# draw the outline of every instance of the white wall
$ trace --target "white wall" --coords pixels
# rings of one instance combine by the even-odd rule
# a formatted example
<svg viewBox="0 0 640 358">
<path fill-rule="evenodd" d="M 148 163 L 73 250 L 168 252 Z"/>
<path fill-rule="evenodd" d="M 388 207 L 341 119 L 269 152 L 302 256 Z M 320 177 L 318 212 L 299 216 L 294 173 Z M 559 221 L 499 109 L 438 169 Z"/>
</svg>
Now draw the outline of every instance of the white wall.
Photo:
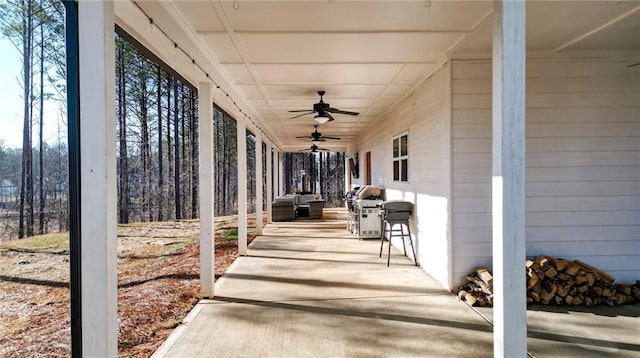
<svg viewBox="0 0 640 358">
<path fill-rule="evenodd" d="M 451 202 L 451 174 L 450 71 L 450 64 L 447 63 L 369 129 L 369 133 L 365 134 L 358 138 L 350 145 L 348 155 L 353 156 L 358 151 L 360 160 L 360 177 L 353 180 L 353 184 L 362 184 L 364 180 L 365 153 L 371 150 L 372 171 L 371 176 L 372 184 L 385 187 L 387 199 L 400 199 L 413 202 L 416 206 L 411 229 L 417 240 L 418 261 L 425 270 L 445 287 L 450 288 L 450 266 L 449 251 L 450 223 L 449 214 Z M 392 137 L 407 130 L 409 131 L 409 183 L 393 182 L 392 163 Z M 400 245 L 399 240 L 393 244 Z M 406 247 L 410 255 L 410 248 Z"/>
<path fill-rule="evenodd" d="M 633 282 L 640 277 L 640 67 L 628 68 L 626 62 L 606 61 L 530 60 L 527 64 L 527 217 L 527 256 L 544 254 L 582 260 L 615 276 L 618 282 Z M 453 194 L 454 282 L 459 284 L 464 275 L 477 265 L 491 265 L 491 61 L 469 61 L 455 60 L 452 69 Z"/>
</svg>

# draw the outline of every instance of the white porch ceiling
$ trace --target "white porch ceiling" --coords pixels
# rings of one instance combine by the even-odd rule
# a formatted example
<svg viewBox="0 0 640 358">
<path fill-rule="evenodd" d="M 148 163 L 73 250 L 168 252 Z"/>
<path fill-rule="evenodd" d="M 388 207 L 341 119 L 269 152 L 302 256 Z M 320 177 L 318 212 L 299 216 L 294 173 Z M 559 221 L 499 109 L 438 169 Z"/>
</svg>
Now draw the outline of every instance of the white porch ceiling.
<svg viewBox="0 0 640 358">
<path fill-rule="evenodd" d="M 327 141 L 321 146 L 334 150 L 344 150 L 349 141 L 387 112 L 449 58 L 488 58 L 491 51 L 491 17 L 492 5 L 490 1 L 341 1 L 260 1 L 238 0 L 236 10 L 233 1 L 138 1 L 139 6 L 177 43 L 188 51 L 232 95 L 240 107 L 252 116 L 282 150 L 291 151 L 309 147 L 311 140 L 295 138 L 312 133 L 314 121 L 311 115 L 291 120 L 289 110 L 311 109 L 318 100 L 317 90 L 326 90 L 324 101 L 339 109 L 360 112 L 357 117 L 335 114 L 336 120 L 320 127 L 322 134 L 341 137 L 341 141 Z M 527 7 L 527 47 L 531 56 L 579 56 L 586 51 L 593 57 L 594 51 L 613 50 L 632 62 L 640 62 L 640 1 L 608 0 L 604 1 L 529 1 Z M 173 43 L 148 30 L 148 21 L 130 1 L 116 2 L 116 17 L 119 24 L 194 83 L 204 80 L 201 74 L 189 69 L 190 60 L 172 55 Z"/>
</svg>

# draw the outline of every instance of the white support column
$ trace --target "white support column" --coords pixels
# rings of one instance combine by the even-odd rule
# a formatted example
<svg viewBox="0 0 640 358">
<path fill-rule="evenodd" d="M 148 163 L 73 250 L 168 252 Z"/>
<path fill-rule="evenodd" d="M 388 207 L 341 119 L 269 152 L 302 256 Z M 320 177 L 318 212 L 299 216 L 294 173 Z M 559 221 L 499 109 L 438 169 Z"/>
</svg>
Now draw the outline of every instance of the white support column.
<svg viewBox="0 0 640 358">
<path fill-rule="evenodd" d="M 247 156 L 246 133 L 246 125 L 244 117 L 240 114 L 236 115 L 237 127 L 237 152 L 238 164 L 237 168 L 238 172 L 238 251 L 239 255 L 246 255 L 247 251 Z"/>
<path fill-rule="evenodd" d="M 114 2 L 78 1 L 80 99 L 81 205 L 81 272 L 82 355 L 86 357 L 117 357 L 117 264 L 116 207 L 117 203 L 116 166 L 115 85 Z"/>
<path fill-rule="evenodd" d="M 263 163 L 262 138 L 260 134 L 256 130 L 255 143 L 255 149 L 256 163 L 255 167 L 256 189 L 256 200 L 255 204 L 256 206 L 255 210 L 256 216 L 256 224 L 257 234 L 260 235 L 262 234 L 263 224 Z"/>
<path fill-rule="evenodd" d="M 270 143 L 266 141 L 266 172 L 267 174 L 266 189 L 267 219 L 267 223 L 272 223 L 272 213 L 273 191 L 273 185 L 272 176 L 273 172 L 272 167 L 272 148 Z"/>
<path fill-rule="evenodd" d="M 280 152 L 278 152 L 278 161 L 279 169 L 278 173 L 279 181 L 278 180 L 279 186 L 279 192 L 281 196 L 287 193 L 288 188 L 285 188 L 284 177 L 283 173 L 284 173 L 283 163 L 284 161 L 284 153 Z"/>
<path fill-rule="evenodd" d="M 214 273 L 215 251 L 214 234 L 215 236 L 214 223 L 214 160 L 212 90 L 211 82 L 201 82 L 198 84 L 199 140 L 199 184 L 200 228 L 199 238 L 200 256 L 200 296 L 204 298 L 214 297 Z"/>
<path fill-rule="evenodd" d="M 527 357 L 527 340 L 525 269 L 524 263 L 526 254 L 525 229 L 525 51 L 526 47 L 525 32 L 526 5 L 524 0 L 494 1 L 493 56 L 493 172 L 492 187 L 494 297 L 494 357 Z"/>
</svg>

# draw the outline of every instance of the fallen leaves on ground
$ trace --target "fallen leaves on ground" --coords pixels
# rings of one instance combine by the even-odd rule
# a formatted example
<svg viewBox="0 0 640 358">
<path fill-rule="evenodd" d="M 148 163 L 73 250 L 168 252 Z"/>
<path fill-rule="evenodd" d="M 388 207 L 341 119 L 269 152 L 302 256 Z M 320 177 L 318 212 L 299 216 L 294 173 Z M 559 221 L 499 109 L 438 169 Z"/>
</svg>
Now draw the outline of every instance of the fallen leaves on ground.
<svg viewBox="0 0 640 358">
<path fill-rule="evenodd" d="M 149 357 L 197 303 L 199 295 L 199 249 L 198 240 L 199 222 L 195 220 L 129 224 L 118 226 L 118 343 L 120 357 Z M 0 322 L 0 357 L 63 357 L 70 356 L 69 262 L 68 239 L 47 235 L 39 237 L 0 243 L 0 313 L 3 318 Z M 221 276 L 237 257 L 237 240 L 223 239 L 223 235 L 237 226 L 237 218 L 233 216 L 216 218 L 216 228 L 215 277 Z M 255 236 L 249 228 L 249 242 Z M 254 222 L 250 216 L 249 226 Z"/>
</svg>

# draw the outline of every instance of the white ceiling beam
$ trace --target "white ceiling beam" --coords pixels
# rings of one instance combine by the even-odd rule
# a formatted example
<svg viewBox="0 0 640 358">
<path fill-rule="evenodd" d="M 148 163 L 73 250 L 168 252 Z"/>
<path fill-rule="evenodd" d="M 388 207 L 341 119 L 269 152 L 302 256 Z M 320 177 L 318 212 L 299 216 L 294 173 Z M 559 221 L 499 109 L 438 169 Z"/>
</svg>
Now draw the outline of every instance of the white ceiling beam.
<svg viewBox="0 0 640 358">
<path fill-rule="evenodd" d="M 455 34 L 459 33 L 461 34 L 468 33 L 471 29 L 456 29 L 454 30 L 333 30 L 263 30 L 265 31 L 257 30 L 233 30 L 233 34 L 245 35 L 243 34 L 252 35 L 284 35 L 307 34 L 324 34 L 328 35 L 335 34 L 413 34 Z M 222 34 L 227 33 L 224 31 L 196 30 L 196 33 L 201 35 L 216 34 Z"/>
<path fill-rule="evenodd" d="M 393 65 L 402 64 L 436 64 L 438 61 L 426 59 L 424 60 L 391 60 L 379 61 L 375 60 L 367 61 L 329 61 L 325 60 L 301 61 L 269 61 L 271 62 L 263 61 L 252 61 L 251 65 L 307 65 L 311 64 L 334 65 L 347 65 L 376 64 L 385 65 L 389 64 Z M 231 61 L 221 61 L 220 65 L 239 65 L 244 64 L 243 62 Z"/>
<path fill-rule="evenodd" d="M 594 35 L 617 23 L 622 20 L 631 15 L 639 11 L 640 11 L 640 5 L 607 22 L 569 41 L 564 44 L 557 47 L 550 52 L 556 53 L 565 49 L 566 48 L 571 46 L 576 43 Z"/>
<path fill-rule="evenodd" d="M 472 28 L 472 30 L 462 37 L 451 46 L 446 52 L 447 55 L 450 59 L 456 51 L 478 35 L 480 26 L 485 22 L 492 20 L 493 9 L 485 14 Z"/>
<path fill-rule="evenodd" d="M 257 123 L 263 127 L 266 135 L 276 141 L 278 147 L 282 145 L 269 126 L 264 123 L 254 107 L 240 95 L 233 82 L 226 71 L 220 68 L 220 62 L 218 58 L 197 34 L 174 4 L 168 1 L 159 2 L 166 12 L 175 20 L 178 25 L 185 33 L 189 39 L 207 59 L 207 63 L 202 65 L 213 71 L 210 71 L 210 77 L 214 79 L 218 85 L 233 97 L 246 114 L 260 123 Z M 231 113 L 235 113 L 235 108 L 224 108 Z"/>
<path fill-rule="evenodd" d="M 249 59 L 249 56 L 245 47 L 233 28 L 229 16 L 220 2 L 210 2 L 213 8 L 225 29 L 232 43 L 241 59 L 243 64 L 251 77 L 255 85 L 263 96 L 263 99 L 269 107 L 273 107 L 265 88 L 261 84 L 260 78 L 255 68 Z"/>
</svg>

